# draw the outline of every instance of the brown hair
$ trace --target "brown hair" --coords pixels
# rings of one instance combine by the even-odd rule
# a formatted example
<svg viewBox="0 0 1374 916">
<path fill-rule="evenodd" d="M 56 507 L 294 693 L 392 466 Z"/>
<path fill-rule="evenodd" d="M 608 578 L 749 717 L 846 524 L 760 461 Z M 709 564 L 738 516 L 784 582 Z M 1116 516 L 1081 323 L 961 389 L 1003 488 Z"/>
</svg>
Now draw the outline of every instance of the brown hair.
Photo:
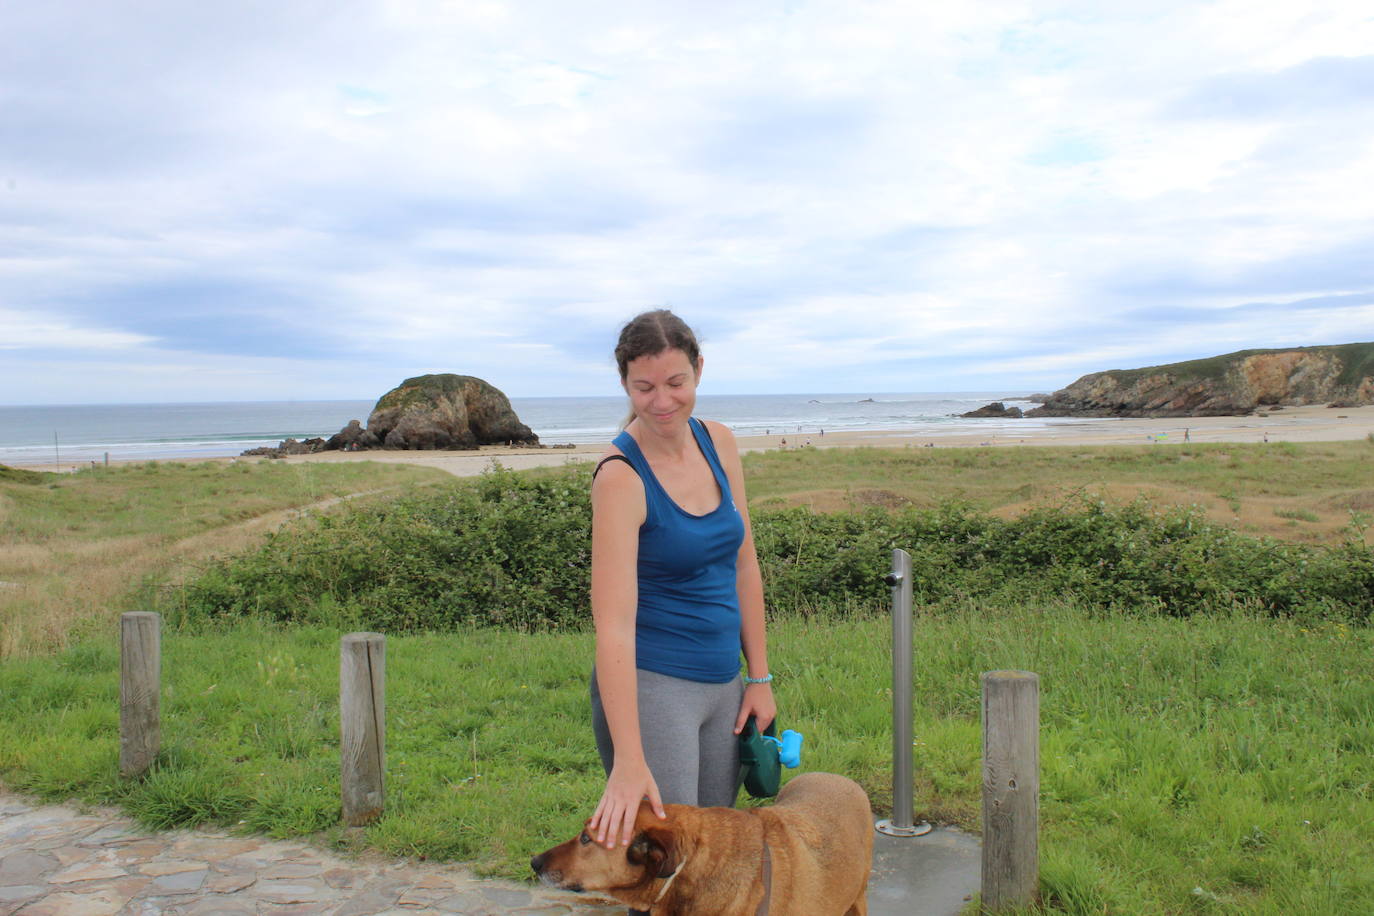
<svg viewBox="0 0 1374 916">
<path fill-rule="evenodd" d="M 696 373 L 700 356 L 700 349 L 695 335 L 689 326 L 680 318 L 667 309 L 658 309 L 641 313 L 623 327 L 615 350 L 615 357 L 622 384 L 627 380 L 629 363 L 644 356 L 656 356 L 670 349 L 680 349 L 687 357 Z M 619 427 L 624 430 L 635 417 L 632 409 Z"/>
<path fill-rule="evenodd" d="M 655 356 L 671 349 L 679 349 L 686 355 L 695 372 L 701 354 L 695 334 L 684 321 L 667 309 L 659 309 L 641 313 L 623 327 L 615 351 L 615 357 L 622 382 L 627 379 L 629 363 L 644 356 Z"/>
</svg>

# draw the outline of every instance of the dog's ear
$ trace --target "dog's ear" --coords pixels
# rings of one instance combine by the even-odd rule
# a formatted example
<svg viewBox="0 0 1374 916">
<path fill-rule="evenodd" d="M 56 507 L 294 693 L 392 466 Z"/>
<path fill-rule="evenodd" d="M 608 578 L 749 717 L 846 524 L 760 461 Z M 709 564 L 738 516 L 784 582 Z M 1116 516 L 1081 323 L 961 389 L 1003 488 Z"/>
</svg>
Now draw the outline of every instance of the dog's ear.
<svg viewBox="0 0 1374 916">
<path fill-rule="evenodd" d="M 650 873 L 659 878 L 671 877 L 677 866 L 677 859 L 673 835 L 671 831 L 652 828 L 637 835 L 627 851 L 627 859 L 633 865 L 646 867 Z"/>
</svg>

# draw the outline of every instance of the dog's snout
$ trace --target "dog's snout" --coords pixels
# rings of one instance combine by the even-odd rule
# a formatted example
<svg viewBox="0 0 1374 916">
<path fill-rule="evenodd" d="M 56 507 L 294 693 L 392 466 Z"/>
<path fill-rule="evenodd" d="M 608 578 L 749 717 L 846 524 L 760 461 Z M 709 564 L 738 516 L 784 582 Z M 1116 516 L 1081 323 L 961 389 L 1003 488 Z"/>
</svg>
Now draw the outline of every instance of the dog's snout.
<svg viewBox="0 0 1374 916">
<path fill-rule="evenodd" d="M 563 871 L 553 865 L 553 859 L 551 855 L 555 850 L 549 850 L 531 858 L 530 866 L 543 884 L 565 890 L 580 892 L 583 888 L 577 883 L 565 883 L 565 877 Z"/>
</svg>

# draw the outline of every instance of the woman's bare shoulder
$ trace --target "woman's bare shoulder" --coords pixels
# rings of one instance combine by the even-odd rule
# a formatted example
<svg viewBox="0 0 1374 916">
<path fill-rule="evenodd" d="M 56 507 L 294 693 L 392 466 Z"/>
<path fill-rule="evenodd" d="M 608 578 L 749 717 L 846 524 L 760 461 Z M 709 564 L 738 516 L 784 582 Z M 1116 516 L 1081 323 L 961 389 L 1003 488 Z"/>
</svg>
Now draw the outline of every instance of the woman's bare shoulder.
<svg viewBox="0 0 1374 916">
<path fill-rule="evenodd" d="M 713 442 L 718 450 L 725 449 L 730 453 L 734 454 L 738 452 L 738 445 L 732 430 L 724 424 L 713 420 L 701 420 L 707 430 Z"/>
<path fill-rule="evenodd" d="M 593 497 L 608 495 L 633 494 L 637 489 L 642 495 L 642 484 L 636 471 L 623 451 L 611 444 L 597 460 L 592 485 Z"/>
</svg>

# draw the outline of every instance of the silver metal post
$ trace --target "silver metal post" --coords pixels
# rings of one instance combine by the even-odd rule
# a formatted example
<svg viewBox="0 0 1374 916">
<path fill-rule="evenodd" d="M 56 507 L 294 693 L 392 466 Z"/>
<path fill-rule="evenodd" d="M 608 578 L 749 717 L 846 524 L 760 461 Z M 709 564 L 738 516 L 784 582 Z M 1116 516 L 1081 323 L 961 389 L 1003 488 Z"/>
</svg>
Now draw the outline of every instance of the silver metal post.
<svg viewBox="0 0 1374 916">
<path fill-rule="evenodd" d="M 891 819 L 880 820 L 875 827 L 878 831 L 890 836 L 910 837 L 923 835 L 931 830 L 930 824 L 914 824 L 912 736 L 913 650 L 911 565 L 909 553 L 895 548 L 892 553 L 892 570 L 885 578 L 892 591 L 893 653 L 893 812 Z"/>
</svg>

